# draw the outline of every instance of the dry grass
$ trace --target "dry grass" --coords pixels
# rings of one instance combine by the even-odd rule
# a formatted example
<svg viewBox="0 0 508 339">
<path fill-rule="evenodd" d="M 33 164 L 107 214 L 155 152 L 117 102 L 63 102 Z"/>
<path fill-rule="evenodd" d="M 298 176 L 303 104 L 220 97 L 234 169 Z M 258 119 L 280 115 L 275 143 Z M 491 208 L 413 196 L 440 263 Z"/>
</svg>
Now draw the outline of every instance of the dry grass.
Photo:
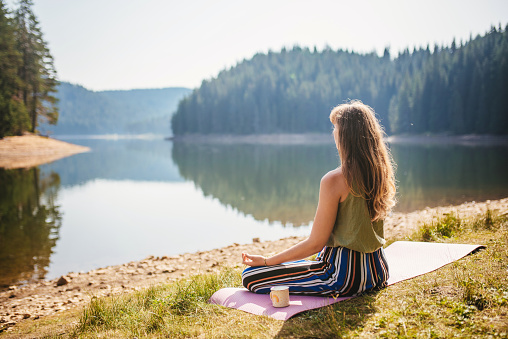
<svg viewBox="0 0 508 339">
<path fill-rule="evenodd" d="M 41 318 L 36 320 L 32 319 L 28 319 L 20 323 L 15 327 L 6 332 L 0 333 L 0 337 L 3 339 L 38 338 L 68 338 L 79 323 L 80 316 L 82 312 L 82 308 L 74 308 L 74 309 Z"/>
</svg>

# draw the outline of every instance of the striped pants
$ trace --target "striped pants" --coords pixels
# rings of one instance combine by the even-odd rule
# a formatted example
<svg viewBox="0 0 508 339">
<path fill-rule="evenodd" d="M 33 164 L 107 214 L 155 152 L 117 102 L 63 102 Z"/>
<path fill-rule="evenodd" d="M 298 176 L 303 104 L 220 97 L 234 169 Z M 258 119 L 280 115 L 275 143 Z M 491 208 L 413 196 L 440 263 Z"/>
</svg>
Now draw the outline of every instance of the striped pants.
<svg viewBox="0 0 508 339">
<path fill-rule="evenodd" d="M 374 288 L 385 287 L 389 276 L 388 267 L 383 248 L 379 249 L 372 253 L 362 253 L 342 247 L 324 247 L 315 261 L 302 260 L 270 266 L 247 267 L 242 274 L 242 285 L 254 293 L 269 293 L 271 287 L 279 285 L 289 286 L 290 294 L 329 296 L 349 296 L 356 295 Z"/>
</svg>

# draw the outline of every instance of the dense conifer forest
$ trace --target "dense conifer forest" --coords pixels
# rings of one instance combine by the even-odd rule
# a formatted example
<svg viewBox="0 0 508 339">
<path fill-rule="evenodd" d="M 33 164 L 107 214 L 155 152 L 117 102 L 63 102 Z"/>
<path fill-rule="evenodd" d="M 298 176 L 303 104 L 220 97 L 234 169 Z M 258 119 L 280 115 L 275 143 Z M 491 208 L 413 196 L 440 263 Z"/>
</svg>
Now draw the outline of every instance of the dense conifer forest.
<svg viewBox="0 0 508 339">
<path fill-rule="evenodd" d="M 5 5 L 4 1 L 0 0 L 0 138 L 9 135 L 17 135 L 27 131 L 34 132 L 39 124 L 43 121 L 52 124 L 56 124 L 58 116 L 57 100 L 53 94 L 56 90 L 57 83 L 53 60 L 38 23 L 37 19 L 32 10 L 33 2 L 29 0 L 20 0 L 16 9 L 11 13 Z"/>
<path fill-rule="evenodd" d="M 374 53 L 364 54 L 327 48 L 320 51 L 297 47 L 255 56 L 219 73 L 216 78 L 203 81 L 201 86 L 179 103 L 178 110 L 172 119 L 173 133 L 177 136 L 188 134 L 247 134 L 325 132 L 330 131 L 330 124 L 327 117 L 332 107 L 349 99 L 359 99 L 374 108 L 388 134 L 421 134 L 425 133 L 472 134 L 508 134 L 508 32 L 499 25 L 482 36 L 471 37 L 467 42 L 452 42 L 450 46 L 436 46 L 403 51 L 393 59 L 388 48 L 381 57 Z"/>
</svg>

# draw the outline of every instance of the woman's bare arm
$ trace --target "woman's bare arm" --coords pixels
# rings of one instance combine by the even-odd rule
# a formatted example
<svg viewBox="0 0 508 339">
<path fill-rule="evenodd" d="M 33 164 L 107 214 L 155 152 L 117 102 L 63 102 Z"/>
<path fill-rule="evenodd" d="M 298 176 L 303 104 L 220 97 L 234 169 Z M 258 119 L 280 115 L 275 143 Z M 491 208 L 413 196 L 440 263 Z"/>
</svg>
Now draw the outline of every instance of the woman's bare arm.
<svg viewBox="0 0 508 339">
<path fill-rule="evenodd" d="M 242 253 L 242 263 L 251 266 L 264 266 L 266 258 L 266 265 L 275 265 L 285 262 L 303 259 L 308 257 L 320 251 L 326 243 L 332 231 L 335 221 L 339 202 L 343 200 L 348 194 L 348 189 L 340 168 L 326 174 L 321 180 L 318 205 L 311 233 L 307 239 L 269 258 L 259 255 L 251 255 L 246 253 Z"/>
</svg>

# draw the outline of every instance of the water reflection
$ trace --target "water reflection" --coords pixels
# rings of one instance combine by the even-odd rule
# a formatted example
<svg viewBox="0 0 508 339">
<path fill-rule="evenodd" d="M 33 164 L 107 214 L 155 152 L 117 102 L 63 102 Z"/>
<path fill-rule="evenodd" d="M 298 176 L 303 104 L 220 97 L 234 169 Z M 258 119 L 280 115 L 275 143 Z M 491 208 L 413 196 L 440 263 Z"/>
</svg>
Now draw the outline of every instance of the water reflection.
<svg viewBox="0 0 508 339">
<path fill-rule="evenodd" d="M 53 163 L 41 166 L 44 170 L 53 171 L 59 173 L 63 187 L 79 185 L 98 179 L 115 180 L 148 181 L 171 182 L 182 181 L 177 168 L 171 160 L 171 154 L 172 144 L 161 139 L 125 139 L 115 140 L 93 139 L 79 139 L 70 141 L 90 148 L 91 152 L 79 154 L 65 158 Z"/>
<path fill-rule="evenodd" d="M 37 167 L 27 170 L 22 169 L 8 170 L 0 169 L 0 287 L 5 287 L 15 283 L 33 281 L 45 277 L 52 252 L 57 240 L 61 223 L 61 213 L 59 207 L 55 205 L 55 201 L 60 182 L 59 174 L 52 172 L 44 175 Z"/>
<path fill-rule="evenodd" d="M 508 196 L 508 179 L 506 175 L 508 168 L 508 147 L 500 145 L 490 146 L 469 146 L 449 144 L 440 145 L 410 144 L 412 145 L 396 144 L 391 145 L 393 155 L 398 167 L 397 173 L 399 200 L 396 210 L 401 211 L 412 211 L 428 207 L 462 203 L 466 201 L 481 201 L 504 198 Z"/>
<path fill-rule="evenodd" d="M 190 143 L 177 143 L 173 146 L 173 159 L 178 166 L 183 177 L 194 182 L 205 194 L 218 198 L 222 204 L 229 205 L 260 220 L 280 221 L 285 224 L 306 225 L 313 219 L 318 198 L 319 181 L 323 174 L 337 166 L 337 152 L 332 145 L 263 145 L 259 144 L 235 145 Z M 406 212 L 443 205 L 458 204 L 466 201 L 477 200 L 498 199 L 508 196 L 508 178 L 506 174 L 508 167 L 508 146 L 475 146 L 454 145 L 394 144 L 390 146 L 397 166 L 398 196 L 399 201 L 395 211 Z"/>
<path fill-rule="evenodd" d="M 306 225 L 313 219 L 318 199 L 318 189 L 320 180 L 325 170 L 329 170 L 337 167 L 338 159 L 333 145 L 270 145 L 250 144 L 236 145 L 224 144 L 178 143 L 173 145 L 173 159 L 178 166 L 181 174 L 185 179 L 192 180 L 206 195 L 218 198 L 222 204 L 231 206 L 259 220 L 279 221 L 284 224 L 291 224 L 295 226 Z"/>
</svg>

